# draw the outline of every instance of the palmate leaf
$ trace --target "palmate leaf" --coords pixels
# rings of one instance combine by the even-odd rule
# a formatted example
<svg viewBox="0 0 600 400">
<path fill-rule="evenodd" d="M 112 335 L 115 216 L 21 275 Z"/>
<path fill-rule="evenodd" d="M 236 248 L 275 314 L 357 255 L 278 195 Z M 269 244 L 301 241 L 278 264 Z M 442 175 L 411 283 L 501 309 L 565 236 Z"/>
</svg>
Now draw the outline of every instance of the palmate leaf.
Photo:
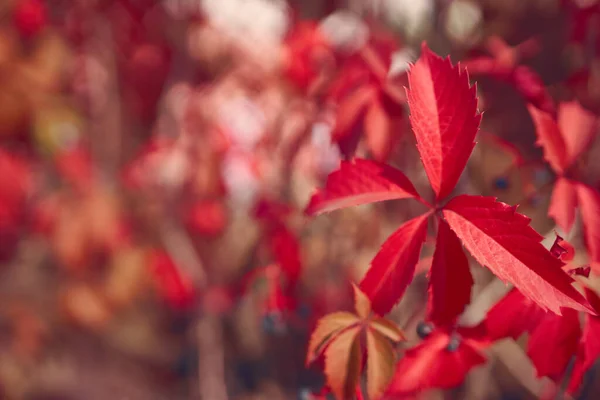
<svg viewBox="0 0 600 400">
<path fill-rule="evenodd" d="M 377 400 L 381 397 L 392 375 L 396 358 L 396 353 L 392 344 L 404 340 L 404 334 L 394 323 L 372 313 L 370 300 L 357 286 L 353 284 L 356 315 L 346 312 L 333 313 L 321 318 L 311 336 L 307 353 L 307 365 L 323 355 L 328 388 L 334 393 L 337 399 L 343 400 L 351 398 L 353 393 L 360 394 L 357 386 L 362 368 L 362 357 L 366 349 L 367 363 L 367 389 L 370 399 Z M 367 348 L 361 348 L 364 342 Z"/>
<path fill-rule="evenodd" d="M 476 86 L 470 87 L 468 74 L 458 65 L 453 67 L 449 58 L 443 59 L 432 52 L 424 43 L 421 56 L 409 72 L 409 87 L 407 95 L 410 112 L 410 121 L 417 140 L 417 146 L 428 177 L 437 199 L 445 198 L 454 188 L 474 147 L 474 141 L 482 117 L 477 111 Z"/>
<path fill-rule="evenodd" d="M 578 310 L 594 312 L 587 301 L 572 285 L 573 279 L 561 269 L 564 263 L 554 257 L 541 244 L 542 237 L 529 226 L 530 219 L 516 212 L 516 208 L 500 202 L 490 197 L 463 195 L 454 198 L 444 207 L 443 214 L 448 224 L 479 263 L 487 267 L 502 280 L 510 282 L 526 296 L 543 308 L 561 314 L 560 307 L 568 307 Z"/>
</svg>

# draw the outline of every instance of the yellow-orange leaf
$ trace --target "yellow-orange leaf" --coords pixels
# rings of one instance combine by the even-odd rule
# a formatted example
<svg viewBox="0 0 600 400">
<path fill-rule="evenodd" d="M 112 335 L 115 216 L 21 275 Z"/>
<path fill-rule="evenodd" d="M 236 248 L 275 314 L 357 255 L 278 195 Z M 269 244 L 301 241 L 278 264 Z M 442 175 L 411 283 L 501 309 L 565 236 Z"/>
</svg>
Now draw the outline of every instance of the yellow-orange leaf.
<svg viewBox="0 0 600 400">
<path fill-rule="evenodd" d="M 360 377 L 361 367 L 361 354 L 359 340 L 360 326 L 355 326 L 341 332 L 330 342 L 325 350 L 325 373 L 328 385 L 338 400 L 347 400 L 352 398 L 356 386 Z"/>
<path fill-rule="evenodd" d="M 361 291 L 359 287 L 353 284 L 354 293 L 355 309 L 358 316 L 362 319 L 366 319 L 369 315 L 371 311 L 371 303 L 368 297 Z"/>
<path fill-rule="evenodd" d="M 378 400 L 384 392 L 390 380 L 393 375 L 395 362 L 395 352 L 390 342 L 376 330 L 372 329 L 367 329 L 367 391 L 370 400 Z"/>
<path fill-rule="evenodd" d="M 359 320 L 356 315 L 348 312 L 335 312 L 325 316 L 318 321 L 317 325 L 310 338 L 307 353 L 306 363 L 307 365 L 313 362 L 322 352 L 327 343 L 333 339 L 341 331 L 359 322 Z"/>
</svg>

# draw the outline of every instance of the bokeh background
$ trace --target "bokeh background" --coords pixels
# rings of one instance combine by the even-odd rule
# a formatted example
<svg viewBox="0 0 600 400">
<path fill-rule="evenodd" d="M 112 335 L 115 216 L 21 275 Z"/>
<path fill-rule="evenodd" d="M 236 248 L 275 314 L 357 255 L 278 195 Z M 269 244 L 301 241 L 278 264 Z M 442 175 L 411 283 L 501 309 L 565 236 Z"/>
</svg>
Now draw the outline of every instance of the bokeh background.
<svg viewBox="0 0 600 400">
<path fill-rule="evenodd" d="M 302 214 L 311 194 L 349 151 L 387 161 L 405 171 L 422 193 L 427 193 L 427 180 L 417 154 L 402 97 L 409 63 L 416 61 L 423 40 L 439 54 L 467 63 L 494 51 L 505 69 L 524 64 L 539 74 L 549 93 L 556 99 L 577 99 L 594 114 L 600 111 L 600 5 L 595 0 L 121 0 L 0 0 L 0 398 L 35 400 L 314 399 L 324 380 L 317 368 L 304 368 L 308 336 L 319 316 L 351 306 L 350 280 L 359 280 L 382 242 L 400 223 L 419 212 L 419 205 L 408 201 L 362 206 L 310 219 Z M 497 196 L 533 218 L 533 227 L 553 242 L 555 225 L 546 215 L 553 174 L 544 164 L 525 102 L 509 80 L 476 73 L 483 64 L 472 63 L 484 117 L 479 142 L 457 191 Z M 456 391 L 423 393 L 423 399 L 531 399 L 543 390 L 519 342 L 495 344 L 487 364 L 475 370 Z M 368 48 L 398 89 L 396 104 L 370 112 L 364 124 L 348 120 L 355 111 L 341 100 L 352 81 L 352 57 Z M 408 333 L 409 345 L 418 341 L 414 328 L 425 315 L 426 283 L 424 266 L 391 318 Z M 473 263 L 475 301 L 463 319 L 476 321 L 506 290 L 491 274 Z M 600 166 L 595 143 L 582 161 L 586 182 L 597 187 Z M 587 259 L 579 234 L 569 237 L 583 263 Z M 580 398 L 597 399 L 600 393 L 591 379 Z M 343 124 L 357 141 L 338 140 Z M 432 243 L 425 246 L 424 257 L 433 253 Z"/>
</svg>

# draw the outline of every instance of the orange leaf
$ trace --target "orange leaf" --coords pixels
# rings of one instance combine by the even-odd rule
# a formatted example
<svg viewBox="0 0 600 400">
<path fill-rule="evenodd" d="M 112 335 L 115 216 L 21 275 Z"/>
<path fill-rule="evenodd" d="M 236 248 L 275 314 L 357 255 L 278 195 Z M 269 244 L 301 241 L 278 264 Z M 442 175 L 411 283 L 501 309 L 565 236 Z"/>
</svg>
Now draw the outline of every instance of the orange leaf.
<svg viewBox="0 0 600 400">
<path fill-rule="evenodd" d="M 310 338 L 307 352 L 306 365 L 308 365 L 318 358 L 328 343 L 333 339 L 343 330 L 359 322 L 359 320 L 355 315 L 348 312 L 336 312 L 327 315 L 320 319 Z"/>
<path fill-rule="evenodd" d="M 360 289 L 360 288 L 353 283 L 352 286 L 354 291 L 355 309 L 358 316 L 362 319 L 366 319 L 369 315 L 371 311 L 371 303 L 369 299 Z"/>
<path fill-rule="evenodd" d="M 370 400 L 376 400 L 380 398 L 387 386 L 394 372 L 395 358 L 395 352 L 392 346 L 388 340 L 373 329 L 367 329 L 367 391 Z"/>
<path fill-rule="evenodd" d="M 325 373 L 328 385 L 338 400 L 346 400 L 352 397 L 360 376 L 361 366 L 361 357 L 359 339 L 359 334 L 362 328 L 358 326 L 344 331 L 337 336 L 327 347 L 325 351 Z"/>
<path fill-rule="evenodd" d="M 401 330 L 392 322 L 384 318 L 380 317 L 374 317 L 370 322 L 369 326 L 388 338 L 394 342 L 399 342 L 405 340 L 405 336 Z"/>
</svg>

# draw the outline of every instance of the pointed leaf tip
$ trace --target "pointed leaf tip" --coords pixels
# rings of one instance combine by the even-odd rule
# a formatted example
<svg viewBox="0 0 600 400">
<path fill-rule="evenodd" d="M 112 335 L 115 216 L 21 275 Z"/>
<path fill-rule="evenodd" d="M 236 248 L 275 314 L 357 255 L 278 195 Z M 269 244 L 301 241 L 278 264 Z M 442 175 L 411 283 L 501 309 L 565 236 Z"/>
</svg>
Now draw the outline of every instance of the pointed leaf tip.
<svg viewBox="0 0 600 400">
<path fill-rule="evenodd" d="M 463 195 L 453 198 L 444 208 L 443 213 L 444 217 L 452 229 L 462 241 L 464 245 L 479 263 L 487 267 L 502 280 L 512 283 L 527 297 L 535 302 L 541 307 L 560 315 L 562 306 L 583 311 L 591 311 L 591 307 L 587 301 L 572 285 L 573 279 L 562 270 L 564 263 L 554 257 L 541 243 L 542 237 L 529 226 L 530 219 L 523 215 L 512 211 L 512 207 L 488 197 L 478 196 Z"/>
<path fill-rule="evenodd" d="M 435 54 L 424 43 L 422 55 L 408 74 L 409 86 L 407 95 L 410 112 L 410 121 L 417 140 L 417 147 L 432 187 L 438 200 L 446 197 L 454 188 L 463 170 L 475 144 L 474 140 L 480 125 L 481 117 L 477 108 L 476 88 L 470 85 L 468 75 L 459 65 L 453 66 L 449 57 L 445 59 Z"/>
<path fill-rule="evenodd" d="M 412 183 L 401 171 L 382 163 L 363 159 L 356 159 L 349 161 L 342 161 L 339 169 L 331 173 L 328 177 L 325 187 L 314 194 L 304 212 L 309 215 L 315 215 L 353 206 L 388 200 L 411 198 L 421 199 Z"/>
</svg>

